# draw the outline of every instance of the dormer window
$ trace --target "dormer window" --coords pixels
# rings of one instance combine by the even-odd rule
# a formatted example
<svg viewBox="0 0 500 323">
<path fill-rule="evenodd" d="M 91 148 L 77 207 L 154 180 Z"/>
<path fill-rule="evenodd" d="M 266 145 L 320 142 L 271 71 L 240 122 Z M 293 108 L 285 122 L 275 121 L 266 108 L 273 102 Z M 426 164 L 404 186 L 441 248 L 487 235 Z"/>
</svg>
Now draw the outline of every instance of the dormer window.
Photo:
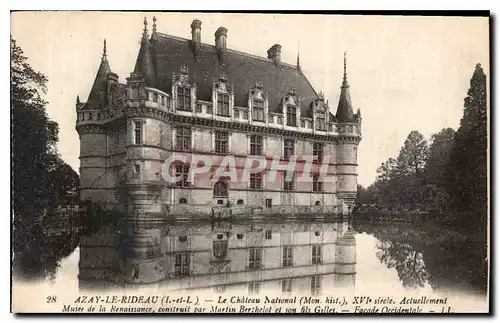
<svg viewBox="0 0 500 323">
<path fill-rule="evenodd" d="M 316 116 L 316 130 L 322 131 L 326 131 L 326 123 L 325 114 L 323 113 L 318 113 Z"/>
<path fill-rule="evenodd" d="M 217 115 L 224 116 L 229 116 L 229 94 L 218 93 L 217 96 Z"/>
<path fill-rule="evenodd" d="M 190 88 L 182 87 L 178 87 L 177 90 L 177 110 L 186 111 L 191 111 L 191 90 Z"/>
<path fill-rule="evenodd" d="M 253 121 L 265 122 L 264 115 L 264 102 L 263 100 L 253 99 L 252 102 L 252 117 Z"/>
<path fill-rule="evenodd" d="M 289 106 L 291 105 L 287 106 L 287 114 L 286 125 L 296 127 L 297 125 L 297 114 L 296 107 L 294 106 Z"/>
</svg>

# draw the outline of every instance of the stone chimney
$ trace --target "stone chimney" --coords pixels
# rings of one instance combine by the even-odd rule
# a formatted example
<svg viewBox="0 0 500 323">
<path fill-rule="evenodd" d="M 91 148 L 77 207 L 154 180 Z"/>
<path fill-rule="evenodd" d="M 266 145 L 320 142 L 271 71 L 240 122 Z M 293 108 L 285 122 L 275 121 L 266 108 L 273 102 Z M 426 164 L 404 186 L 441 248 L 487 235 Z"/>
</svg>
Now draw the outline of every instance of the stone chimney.
<svg viewBox="0 0 500 323">
<path fill-rule="evenodd" d="M 192 21 L 191 27 L 192 39 L 193 43 L 198 44 L 201 42 L 201 26 L 202 22 L 200 20 L 196 19 Z"/>
<path fill-rule="evenodd" d="M 217 51 L 224 50 L 226 49 L 227 32 L 228 32 L 227 28 L 221 26 L 221 27 L 218 28 L 214 35 L 215 35 L 215 44 Z"/>
<path fill-rule="evenodd" d="M 281 61 L 281 45 L 277 44 L 275 44 L 267 51 L 268 57 L 268 58 L 273 60 L 274 61 L 276 65 L 280 65 Z"/>
</svg>

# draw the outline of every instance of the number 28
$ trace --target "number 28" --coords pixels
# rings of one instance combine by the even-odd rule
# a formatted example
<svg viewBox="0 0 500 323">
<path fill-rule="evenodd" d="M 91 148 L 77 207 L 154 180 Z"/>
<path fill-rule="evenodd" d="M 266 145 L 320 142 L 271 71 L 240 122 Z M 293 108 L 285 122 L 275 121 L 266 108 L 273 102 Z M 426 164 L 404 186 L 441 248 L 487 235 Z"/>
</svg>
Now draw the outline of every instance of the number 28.
<svg viewBox="0 0 500 323">
<path fill-rule="evenodd" d="M 57 299 L 57 297 L 55 296 L 47 296 L 46 301 L 48 303 L 56 303 Z"/>
</svg>

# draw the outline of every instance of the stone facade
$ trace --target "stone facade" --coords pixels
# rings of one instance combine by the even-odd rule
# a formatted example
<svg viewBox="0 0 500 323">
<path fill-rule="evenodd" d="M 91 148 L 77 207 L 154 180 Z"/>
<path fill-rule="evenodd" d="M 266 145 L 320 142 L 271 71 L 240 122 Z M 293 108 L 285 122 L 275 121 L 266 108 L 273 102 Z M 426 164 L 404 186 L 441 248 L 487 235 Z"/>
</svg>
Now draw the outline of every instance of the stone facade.
<svg viewBox="0 0 500 323">
<path fill-rule="evenodd" d="M 80 151 L 81 199 L 99 202 L 126 210 L 129 215 L 156 218 L 192 214 L 208 215 L 229 210 L 231 214 L 347 214 L 353 205 L 357 189 L 357 147 L 361 138 L 361 116 L 352 112 L 344 63 L 344 79 L 336 115 L 332 114 L 327 100 L 313 89 L 299 67 L 281 62 L 281 46 L 274 45 L 268 53 L 268 58 L 258 57 L 226 49 L 227 29 L 221 27 L 216 33 L 215 46 L 199 43 L 202 22 L 195 20 L 192 25 L 194 38 L 189 40 L 158 33 L 155 24 L 150 38 L 145 25 L 140 51 L 135 68 L 125 84 L 118 83 L 118 75 L 111 72 L 105 49 L 99 70 L 87 102 L 76 100 L 77 130 L 80 136 Z M 188 181 L 171 183 L 164 181 L 164 163 L 167 158 L 184 159 L 184 164 L 174 164 L 168 172 L 175 173 L 191 163 L 194 154 L 211 158 L 212 166 L 206 173 L 197 175 Z M 275 179 L 269 177 L 273 157 L 285 166 L 291 161 L 287 154 L 296 156 L 293 181 L 285 184 L 284 173 L 279 171 Z M 331 180 L 323 182 L 312 178 L 305 183 L 296 180 L 304 171 L 306 155 L 314 158 L 311 174 L 318 172 L 323 164 Z M 213 181 L 214 174 L 226 156 L 234 156 L 237 179 Z M 258 157 L 265 160 L 266 168 L 257 178 L 243 172 L 247 157 Z M 193 57 L 176 63 L 176 50 Z M 253 72 L 239 71 L 243 63 L 254 67 Z M 281 85 L 274 80 L 283 80 Z"/>
</svg>

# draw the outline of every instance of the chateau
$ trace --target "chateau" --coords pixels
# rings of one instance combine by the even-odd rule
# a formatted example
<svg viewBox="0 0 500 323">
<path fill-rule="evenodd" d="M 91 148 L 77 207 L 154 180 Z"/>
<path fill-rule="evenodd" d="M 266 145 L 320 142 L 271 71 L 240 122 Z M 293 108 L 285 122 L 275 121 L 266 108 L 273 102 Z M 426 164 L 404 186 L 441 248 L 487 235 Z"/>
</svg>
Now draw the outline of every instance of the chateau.
<svg viewBox="0 0 500 323">
<path fill-rule="evenodd" d="M 80 198 L 121 208 L 133 217 L 156 218 L 190 214 L 211 214 L 225 212 L 248 214 L 346 214 L 353 205 L 357 190 L 357 147 L 361 138 L 361 114 L 353 112 L 347 78 L 345 57 L 340 97 L 336 111 L 332 111 L 322 93 L 315 90 L 302 72 L 298 56 L 295 66 L 281 61 L 281 47 L 278 43 L 270 47 L 265 58 L 228 49 L 228 30 L 222 26 L 215 31 L 215 44 L 201 43 L 202 21 L 194 20 L 191 25 L 191 39 L 185 39 L 158 32 L 155 17 L 150 36 L 145 18 L 141 45 L 133 71 L 124 84 L 120 83 L 118 75 L 112 72 L 106 52 L 106 41 L 98 71 L 87 101 L 76 103 L 77 122 L 76 126 L 80 139 Z M 241 176 L 247 157 L 259 156 L 268 162 L 264 171 L 236 180 L 221 179 L 212 180 L 213 174 L 225 156 L 233 156 L 237 173 Z M 188 175 L 192 154 L 208 156 L 213 161 L 210 170 L 191 179 Z M 291 180 L 286 180 L 282 170 L 274 181 L 268 177 L 271 161 L 277 157 L 284 166 L 294 157 L 296 163 Z M 181 180 L 165 182 L 163 170 L 165 160 L 172 157 L 184 158 L 187 162 L 173 164 L 169 170 Z M 305 182 L 295 180 L 304 170 L 307 156 L 313 156 L 311 181 Z M 323 182 L 318 174 L 320 166 L 326 164 L 328 176 L 336 180 Z"/>
</svg>

